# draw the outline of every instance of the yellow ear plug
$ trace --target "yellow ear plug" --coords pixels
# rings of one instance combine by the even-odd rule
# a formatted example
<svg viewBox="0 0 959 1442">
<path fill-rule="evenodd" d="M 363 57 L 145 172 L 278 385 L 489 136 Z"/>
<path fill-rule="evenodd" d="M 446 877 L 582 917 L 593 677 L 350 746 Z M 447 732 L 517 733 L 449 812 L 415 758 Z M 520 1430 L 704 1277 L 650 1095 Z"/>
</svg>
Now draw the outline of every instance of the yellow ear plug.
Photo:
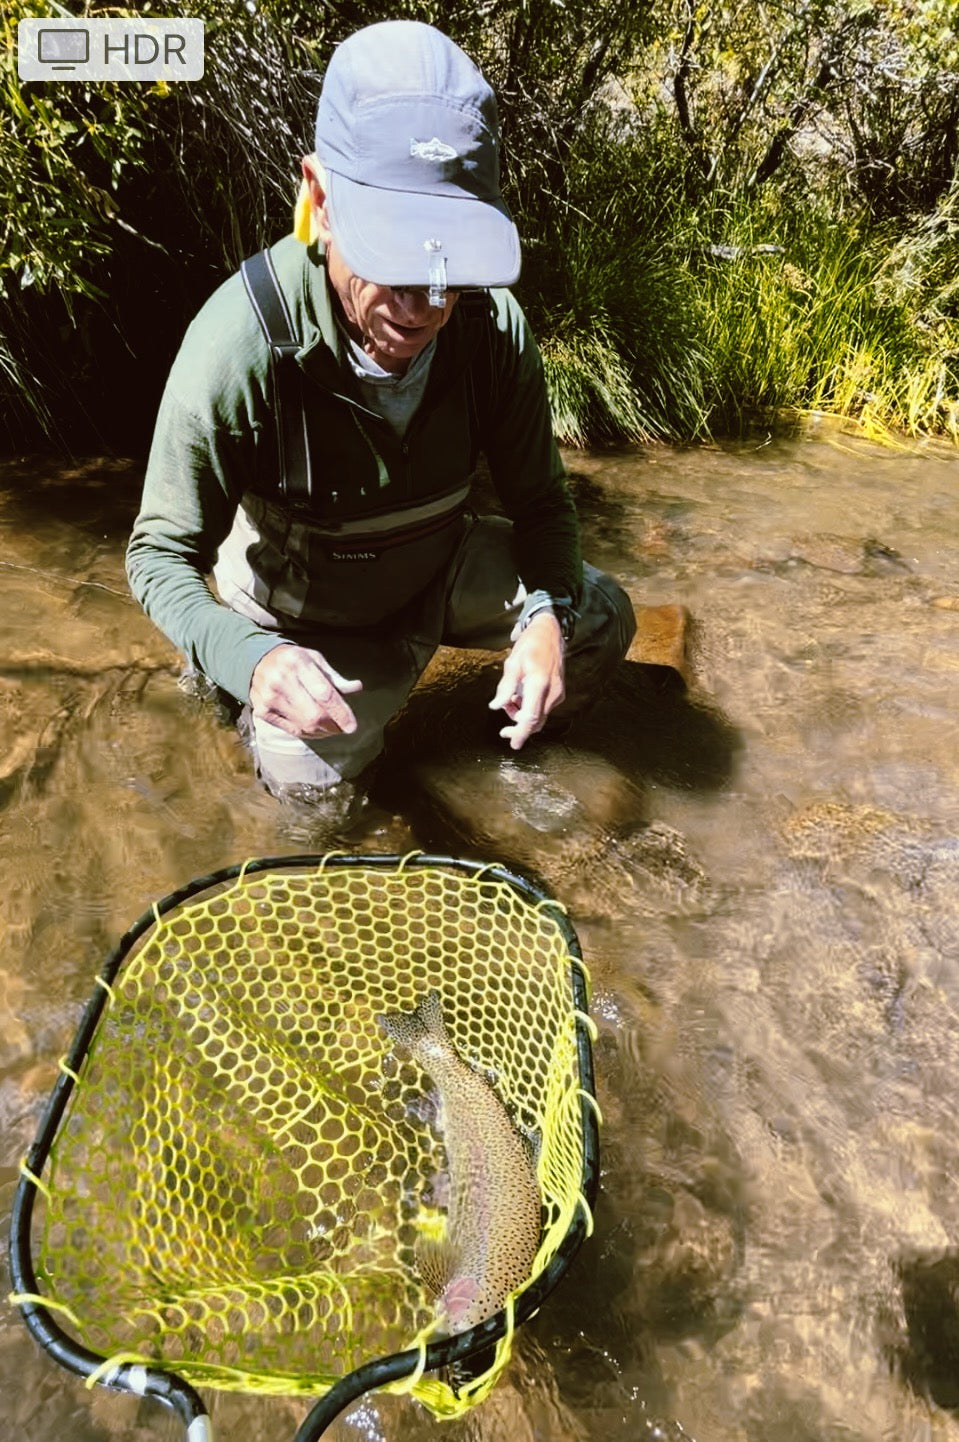
<svg viewBox="0 0 959 1442">
<path fill-rule="evenodd" d="M 307 245 L 315 242 L 318 238 L 310 197 L 309 185 L 305 176 L 301 181 L 294 212 L 293 235 Z M 326 180 L 324 169 L 315 154 L 309 162 L 316 178 L 325 189 Z"/>
</svg>

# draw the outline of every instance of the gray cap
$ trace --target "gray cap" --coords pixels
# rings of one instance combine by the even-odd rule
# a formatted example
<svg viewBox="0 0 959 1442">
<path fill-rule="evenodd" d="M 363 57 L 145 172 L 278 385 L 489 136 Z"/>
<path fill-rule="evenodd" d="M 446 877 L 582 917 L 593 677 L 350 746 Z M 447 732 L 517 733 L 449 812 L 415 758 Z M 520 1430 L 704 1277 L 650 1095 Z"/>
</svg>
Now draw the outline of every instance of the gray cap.
<svg viewBox="0 0 959 1442">
<path fill-rule="evenodd" d="M 495 96 L 477 67 L 450 39 L 431 26 L 417 21 L 386 21 L 363 28 L 336 47 L 326 71 L 316 120 L 315 151 L 326 171 L 328 215 L 335 242 L 349 268 L 368 282 L 397 286 L 428 285 L 439 262 L 450 289 L 513 284 L 520 272 L 520 239 L 499 190 L 499 129 Z"/>
</svg>

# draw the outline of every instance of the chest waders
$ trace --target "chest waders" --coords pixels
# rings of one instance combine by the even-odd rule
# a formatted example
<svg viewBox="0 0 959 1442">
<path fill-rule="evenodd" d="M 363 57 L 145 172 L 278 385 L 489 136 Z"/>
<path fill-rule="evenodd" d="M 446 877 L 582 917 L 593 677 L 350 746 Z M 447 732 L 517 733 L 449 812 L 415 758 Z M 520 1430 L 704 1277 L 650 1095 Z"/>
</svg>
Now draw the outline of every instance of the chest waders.
<svg viewBox="0 0 959 1442">
<path fill-rule="evenodd" d="M 482 432 L 481 414 L 489 413 L 493 385 L 492 326 L 488 295 L 473 294 L 460 298 L 467 326 L 484 328 L 465 366 L 436 403 L 437 386 L 430 386 L 405 438 L 397 439 L 381 419 L 344 391 L 332 392 L 311 379 L 296 358 L 302 347 L 268 250 L 245 260 L 240 273 L 270 354 L 270 399 L 275 421 L 275 438 L 255 490 L 244 497 L 243 508 L 263 543 L 255 549 L 259 601 L 273 611 L 323 625 L 348 628 L 375 625 L 411 599 L 450 561 L 459 543 Z"/>
</svg>

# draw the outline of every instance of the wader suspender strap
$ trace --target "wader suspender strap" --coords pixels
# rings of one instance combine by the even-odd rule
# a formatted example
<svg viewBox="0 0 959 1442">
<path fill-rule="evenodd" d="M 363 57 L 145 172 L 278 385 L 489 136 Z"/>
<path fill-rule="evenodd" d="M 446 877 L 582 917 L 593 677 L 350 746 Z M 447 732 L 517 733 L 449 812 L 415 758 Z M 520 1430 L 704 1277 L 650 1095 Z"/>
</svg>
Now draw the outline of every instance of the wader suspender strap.
<svg viewBox="0 0 959 1442">
<path fill-rule="evenodd" d="M 484 341 L 477 349 L 475 363 L 471 364 L 467 372 L 467 398 L 470 430 L 474 455 L 474 465 L 476 451 L 482 449 L 483 421 L 495 413 L 496 375 L 493 358 L 492 336 L 493 326 L 491 303 L 488 292 L 466 292 L 459 301 L 461 309 L 477 316 L 483 325 Z M 482 409 L 477 392 L 477 370 L 481 380 L 480 390 L 483 398 Z"/>
<path fill-rule="evenodd" d="M 313 491 L 303 389 L 303 376 L 295 357 L 301 345 L 296 337 L 289 309 L 275 273 L 269 251 L 264 250 L 241 263 L 241 273 L 247 293 L 270 350 L 272 401 L 276 423 L 279 464 L 279 487 L 283 496 L 292 501 L 307 501 Z"/>
</svg>

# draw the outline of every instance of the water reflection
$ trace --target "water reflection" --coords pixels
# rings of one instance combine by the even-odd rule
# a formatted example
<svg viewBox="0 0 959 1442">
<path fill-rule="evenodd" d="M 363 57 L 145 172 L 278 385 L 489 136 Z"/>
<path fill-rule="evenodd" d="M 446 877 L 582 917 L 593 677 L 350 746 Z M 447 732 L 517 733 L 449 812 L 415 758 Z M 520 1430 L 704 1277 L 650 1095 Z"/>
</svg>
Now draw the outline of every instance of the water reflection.
<svg viewBox="0 0 959 1442">
<path fill-rule="evenodd" d="M 0 975 L 0 1183 L 6 1212 L 19 1162 L 100 960 L 133 918 L 180 882 L 250 856 L 342 845 L 390 851 L 437 845 L 522 863 L 544 876 L 571 908 L 592 970 L 604 1155 L 596 1237 L 541 1315 L 523 1329 L 508 1376 L 483 1408 L 443 1430 L 452 1442 L 622 1442 L 660 1437 L 670 1442 L 955 1442 L 959 1143 L 954 1122 L 959 1101 L 959 625 L 959 459 L 932 451 L 895 452 L 839 437 L 751 449 L 610 453 L 573 459 L 591 560 L 619 574 L 638 603 L 684 603 L 693 615 L 694 683 L 688 690 L 666 670 L 628 664 L 595 713 L 555 746 L 513 756 L 498 750 L 485 704 L 491 689 L 488 661 L 417 696 L 395 730 L 367 806 L 344 821 L 321 808 L 281 807 L 252 785 L 244 749 L 211 711 L 178 689 L 178 662 L 126 594 L 121 553 L 140 483 L 132 466 L 92 464 L 67 473 L 10 465 L 1 473 L 0 810 L 4 834 Z M 5 1303 L 0 1314 L 0 1416 L 27 1442 L 173 1439 L 179 1428 L 153 1404 L 85 1389 L 42 1357 Z M 436 1427 L 403 1399 L 370 1398 L 335 1426 L 332 1441 L 426 1442 Z M 221 1395 L 212 1406 L 222 1437 L 292 1437 L 306 1404 Z"/>
</svg>

